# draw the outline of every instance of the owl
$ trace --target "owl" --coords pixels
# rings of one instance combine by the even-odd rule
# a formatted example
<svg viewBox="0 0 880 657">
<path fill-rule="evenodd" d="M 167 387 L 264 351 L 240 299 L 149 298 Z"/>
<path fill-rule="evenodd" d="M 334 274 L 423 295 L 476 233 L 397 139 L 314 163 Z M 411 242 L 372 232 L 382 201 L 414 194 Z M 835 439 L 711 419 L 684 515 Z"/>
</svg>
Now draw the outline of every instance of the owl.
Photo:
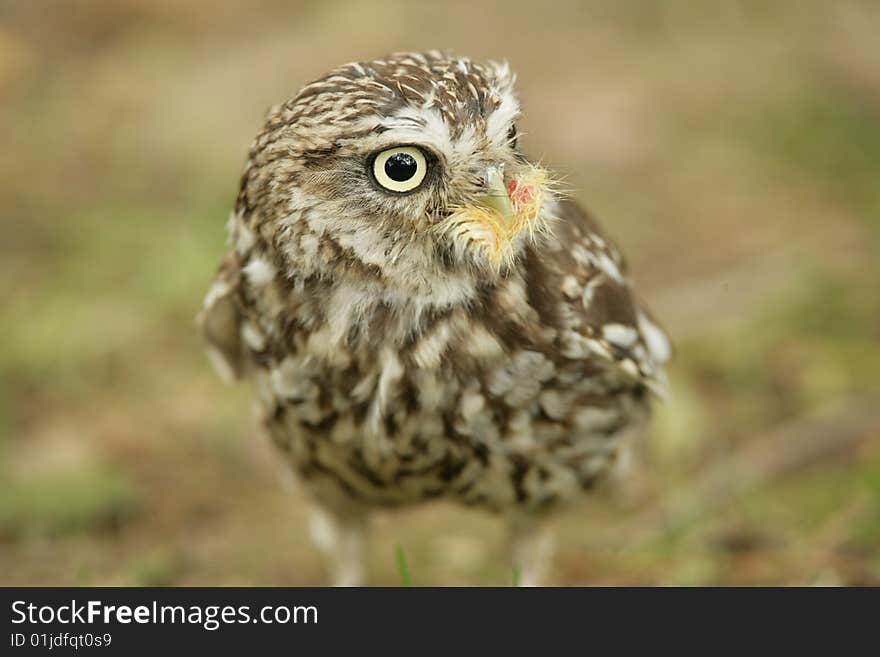
<svg viewBox="0 0 880 657">
<path fill-rule="evenodd" d="M 618 475 L 648 414 L 652 398 L 663 394 L 670 343 L 633 291 L 621 253 L 590 216 L 560 193 L 553 174 L 520 151 L 516 124 L 520 111 L 509 66 L 434 52 L 397 54 L 338 67 L 272 109 L 250 150 L 228 225 L 229 246 L 198 319 L 211 359 L 224 379 L 252 378 L 267 433 L 309 495 L 312 539 L 325 556 L 333 583 L 352 586 L 363 582 L 367 519 L 371 511 L 442 499 L 501 515 L 509 525 L 512 566 L 523 584 L 539 584 L 550 564 L 553 542 L 548 522 L 554 512 Z"/>
</svg>

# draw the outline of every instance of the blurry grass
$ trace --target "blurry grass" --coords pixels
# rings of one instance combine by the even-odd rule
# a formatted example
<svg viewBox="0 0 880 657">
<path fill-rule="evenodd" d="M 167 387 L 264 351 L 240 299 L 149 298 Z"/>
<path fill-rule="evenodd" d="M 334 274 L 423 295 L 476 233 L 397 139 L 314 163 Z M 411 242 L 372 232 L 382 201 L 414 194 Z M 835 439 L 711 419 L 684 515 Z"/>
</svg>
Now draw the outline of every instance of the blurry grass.
<svg viewBox="0 0 880 657">
<path fill-rule="evenodd" d="M 133 585 L 150 587 L 171 586 L 175 584 L 180 576 L 185 570 L 186 565 L 181 555 L 172 548 L 160 548 L 149 553 L 138 557 L 132 563 L 128 565 L 127 570 L 132 581 Z"/>
<path fill-rule="evenodd" d="M 222 251 L 225 209 L 189 217 L 168 217 L 168 211 L 118 206 L 84 212 L 58 224 L 53 234 L 53 246 L 41 278 L 9 291 L 8 312 L 16 321 L 0 324 L 0 379 L 61 386 L 67 391 L 95 381 L 95 372 L 81 373 L 84 366 L 101 365 L 102 359 L 142 347 L 146 336 L 154 336 L 166 326 L 190 327 L 198 307 L 194 302 L 205 288 L 216 265 L 217 254 Z M 195 331 L 174 331 L 194 347 Z M 186 353 L 197 354 L 195 347 Z"/>
<path fill-rule="evenodd" d="M 870 468 L 866 469 L 864 480 L 869 493 L 872 504 L 870 511 L 866 513 L 849 539 L 848 547 L 853 547 L 865 554 L 869 554 L 880 580 L 880 459 L 875 459 Z"/>
<path fill-rule="evenodd" d="M 740 434 L 806 410 L 823 401 L 846 395 L 880 389 L 880 348 L 877 341 L 880 336 L 880 297 L 867 293 L 865 286 L 849 277 L 827 271 L 805 268 L 795 283 L 775 296 L 765 307 L 755 311 L 749 331 L 738 329 L 718 335 L 708 335 L 679 346 L 681 362 L 673 366 L 687 371 L 703 389 L 708 402 L 714 399 L 721 404 L 732 405 L 724 412 L 738 418 L 738 425 L 730 428 Z M 687 404 L 677 410 L 673 404 L 672 412 L 686 412 Z M 880 265 L 874 274 L 880 275 Z M 716 412 L 723 412 L 716 404 Z"/>
<path fill-rule="evenodd" d="M 56 536 L 71 533 L 91 531 L 117 527 L 133 517 L 140 507 L 140 499 L 133 482 L 120 472 L 106 469 L 96 469 L 92 471 L 75 472 L 16 481 L 6 477 L 0 484 L 0 534 L 11 537 L 41 535 Z"/>
<path fill-rule="evenodd" d="M 849 205 L 861 215 L 876 232 L 880 230 L 880 109 L 866 97 L 843 85 L 831 83 L 823 85 L 815 84 L 790 97 L 784 105 L 767 111 L 755 125 L 756 149 L 769 152 L 779 162 L 795 170 L 807 174 L 812 182 L 836 193 L 841 201 Z M 875 246 L 880 246 L 880 235 L 875 233 Z"/>
</svg>

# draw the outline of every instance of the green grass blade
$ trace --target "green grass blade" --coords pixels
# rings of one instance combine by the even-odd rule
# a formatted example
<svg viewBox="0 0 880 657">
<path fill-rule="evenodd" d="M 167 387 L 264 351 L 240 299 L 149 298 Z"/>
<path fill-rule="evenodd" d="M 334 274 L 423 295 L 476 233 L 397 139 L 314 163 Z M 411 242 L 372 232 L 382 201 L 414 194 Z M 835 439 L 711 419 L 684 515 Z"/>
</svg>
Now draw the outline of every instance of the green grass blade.
<svg viewBox="0 0 880 657">
<path fill-rule="evenodd" d="M 401 545 L 398 544 L 395 548 L 397 565 L 400 579 L 401 586 L 408 587 L 412 587 L 412 582 L 404 551 Z"/>
</svg>

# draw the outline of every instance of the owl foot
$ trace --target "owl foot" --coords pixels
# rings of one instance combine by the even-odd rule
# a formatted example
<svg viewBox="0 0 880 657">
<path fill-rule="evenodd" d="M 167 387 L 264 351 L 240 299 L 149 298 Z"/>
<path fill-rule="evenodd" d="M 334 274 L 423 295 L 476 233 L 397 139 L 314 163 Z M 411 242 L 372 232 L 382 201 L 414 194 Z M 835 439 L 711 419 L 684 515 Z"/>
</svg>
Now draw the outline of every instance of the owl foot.
<svg viewBox="0 0 880 657">
<path fill-rule="evenodd" d="M 543 520 L 528 516 L 517 515 L 510 518 L 509 523 L 511 557 L 515 574 L 514 578 L 517 585 L 531 587 L 544 585 L 551 566 L 555 549 L 555 541 L 553 533 L 547 523 Z"/>
<path fill-rule="evenodd" d="M 358 515 L 345 515 L 337 513 L 323 506 L 312 505 L 309 520 L 309 529 L 313 543 L 326 559 L 329 573 L 329 583 L 333 586 L 363 586 L 365 580 L 366 524 L 365 517 Z"/>
</svg>

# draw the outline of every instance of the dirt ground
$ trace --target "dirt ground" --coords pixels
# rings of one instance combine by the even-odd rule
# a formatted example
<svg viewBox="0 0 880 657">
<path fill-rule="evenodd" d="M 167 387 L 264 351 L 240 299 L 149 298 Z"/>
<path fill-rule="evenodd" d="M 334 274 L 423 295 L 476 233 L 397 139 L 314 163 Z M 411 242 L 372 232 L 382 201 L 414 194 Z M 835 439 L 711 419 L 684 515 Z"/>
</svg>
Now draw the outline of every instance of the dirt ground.
<svg viewBox="0 0 880 657">
<path fill-rule="evenodd" d="M 82 0 L 67 2 L 0 2 L 0 519 L 0 585 L 302 585 L 322 583 L 322 564 L 306 537 L 304 505 L 254 424 L 248 386 L 226 387 L 214 376 L 197 342 L 193 320 L 223 248 L 224 227 L 247 148 L 267 108 L 335 64 L 407 49 L 445 48 L 477 58 L 507 59 L 519 74 L 524 149 L 564 175 L 575 196 L 595 212 L 627 252 L 635 280 L 676 341 L 671 401 L 658 411 L 631 483 L 613 494 L 587 501 L 560 518 L 560 554 L 551 583 L 563 585 L 880 585 L 880 40 L 880 3 L 866 1 L 690 2 L 305 2 L 206 0 Z M 375 518 L 370 583 L 396 585 L 395 546 L 403 546 L 416 585 L 497 585 L 510 583 L 498 520 L 442 504 Z"/>
</svg>

